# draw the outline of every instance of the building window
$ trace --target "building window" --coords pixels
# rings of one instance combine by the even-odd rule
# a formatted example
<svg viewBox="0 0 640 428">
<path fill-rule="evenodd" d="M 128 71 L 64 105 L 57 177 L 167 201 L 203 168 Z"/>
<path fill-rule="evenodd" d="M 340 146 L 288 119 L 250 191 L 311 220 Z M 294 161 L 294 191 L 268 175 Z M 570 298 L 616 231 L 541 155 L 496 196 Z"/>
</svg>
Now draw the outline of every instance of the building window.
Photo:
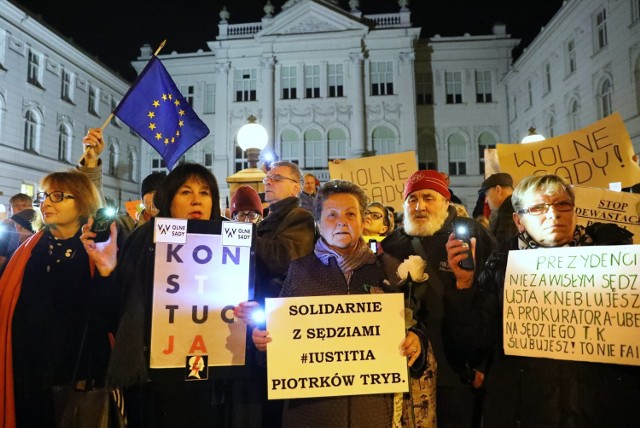
<svg viewBox="0 0 640 428">
<path fill-rule="evenodd" d="M 607 46 L 608 42 L 607 30 L 606 21 L 606 9 L 603 9 L 596 13 L 594 22 L 595 28 L 594 34 L 596 38 L 595 42 L 596 48 L 596 52 Z"/>
<path fill-rule="evenodd" d="M 466 144 L 463 136 L 457 133 L 453 133 L 448 139 L 449 171 L 449 175 L 466 175 Z"/>
<path fill-rule="evenodd" d="M 282 99 L 297 99 L 297 66 L 282 66 L 280 72 L 281 70 L 281 79 L 282 95 Z"/>
<path fill-rule="evenodd" d="M 511 101 L 512 109 L 510 109 L 511 117 L 511 119 L 516 119 L 517 117 L 517 109 L 518 105 L 517 104 L 517 100 L 516 96 L 512 96 Z"/>
<path fill-rule="evenodd" d="M 347 159 L 347 141 L 345 133 L 342 129 L 337 128 L 333 128 L 328 131 L 328 142 L 329 148 L 328 152 L 329 160 L 340 159 Z"/>
<path fill-rule="evenodd" d="M 304 132 L 304 156 L 305 160 L 304 167 L 307 169 L 323 169 L 327 167 L 328 160 L 326 143 L 323 139 L 322 135 L 317 129 L 310 129 Z"/>
<path fill-rule="evenodd" d="M 371 95 L 393 95 L 393 64 L 390 60 L 385 62 L 370 62 Z"/>
<path fill-rule="evenodd" d="M 446 99 L 446 104 L 458 104 L 462 103 L 462 72 L 446 72 L 445 75 Z"/>
<path fill-rule="evenodd" d="M 492 92 L 491 71 L 475 71 L 476 85 L 476 103 L 492 103 Z"/>
<path fill-rule="evenodd" d="M 204 112 L 206 114 L 211 114 L 215 113 L 215 84 L 206 84 L 205 89 Z"/>
<path fill-rule="evenodd" d="M 20 193 L 26 194 L 33 198 L 35 197 L 35 185 L 30 183 L 21 183 L 21 188 Z"/>
<path fill-rule="evenodd" d="M 24 147 L 25 151 L 33 152 L 37 152 L 38 145 L 39 131 L 39 120 L 37 115 L 32 111 L 28 110 L 25 115 Z"/>
<path fill-rule="evenodd" d="M 66 125 L 62 124 L 59 128 L 58 143 L 58 161 L 69 162 L 70 156 L 69 150 L 71 146 L 71 133 L 69 129 Z"/>
<path fill-rule="evenodd" d="M 107 174 L 109 175 L 116 176 L 118 164 L 118 154 L 119 150 L 117 138 L 111 138 L 108 151 Z"/>
<path fill-rule="evenodd" d="M 256 69 L 243 69 L 235 71 L 235 101 L 237 102 L 256 101 Z"/>
<path fill-rule="evenodd" d="M 203 165 L 208 168 L 212 168 L 213 166 L 213 153 L 204 153 L 203 160 Z"/>
<path fill-rule="evenodd" d="M 244 169 L 249 167 L 249 165 L 248 161 L 246 157 L 246 154 L 239 145 L 235 144 L 235 172 L 238 172 Z"/>
<path fill-rule="evenodd" d="M 573 74 L 577 69 L 576 51 L 575 40 L 570 38 L 566 45 L 566 59 L 567 75 Z"/>
<path fill-rule="evenodd" d="M 544 66 L 544 93 L 546 94 L 550 92 L 552 88 L 551 73 L 551 67 L 550 63 L 546 63 Z"/>
<path fill-rule="evenodd" d="M 181 86 L 180 91 L 182 95 L 186 100 L 191 107 L 193 107 L 194 97 L 195 91 L 195 87 L 191 85 L 183 85 L 185 86 Z"/>
<path fill-rule="evenodd" d="M 433 88 L 432 77 L 431 73 L 416 73 L 416 101 L 417 105 L 433 105 Z"/>
<path fill-rule="evenodd" d="M 31 84 L 38 87 L 42 88 L 42 56 L 29 48 L 28 57 L 28 76 L 27 81 Z"/>
<path fill-rule="evenodd" d="M 640 0 L 631 0 L 631 13 L 632 23 L 640 20 Z"/>
<path fill-rule="evenodd" d="M 110 103 L 111 108 L 111 112 L 113 112 L 118 105 L 119 103 L 116 99 L 112 97 Z M 119 128 L 121 127 L 120 120 L 114 115 L 111 120 L 111 123 L 115 126 Z"/>
<path fill-rule="evenodd" d="M 68 102 L 73 103 L 73 96 L 74 78 L 73 74 L 66 70 L 62 68 L 61 85 L 61 99 Z"/>
<path fill-rule="evenodd" d="M 166 164 L 164 160 L 162 158 L 158 157 L 152 157 L 151 162 L 151 172 L 166 172 Z"/>
<path fill-rule="evenodd" d="M 136 181 L 137 175 L 138 175 L 137 170 L 138 161 L 137 160 L 137 154 L 134 150 L 130 150 L 128 154 L 128 180 L 131 181 Z"/>
<path fill-rule="evenodd" d="M 533 94 L 532 83 L 529 79 L 529 81 L 527 81 L 527 94 L 528 108 L 531 108 L 533 104 Z M 515 97 L 514 100 L 515 102 Z"/>
<path fill-rule="evenodd" d="M 305 98 L 320 98 L 320 65 L 313 65 L 311 66 L 304 66 L 304 76 L 305 94 Z"/>
<path fill-rule="evenodd" d="M 343 64 L 328 64 L 328 77 L 329 97 L 344 97 L 344 85 Z"/>
<path fill-rule="evenodd" d="M 570 106 L 569 113 L 569 122 L 572 131 L 579 129 L 580 129 L 580 122 L 579 118 L 580 112 L 580 106 L 578 101 L 577 100 L 573 100 Z"/>
<path fill-rule="evenodd" d="M 478 138 L 478 148 L 479 170 L 480 174 L 484 176 L 486 168 L 485 153 L 486 149 L 496 149 L 496 140 L 492 133 L 486 132 L 482 132 Z"/>
<path fill-rule="evenodd" d="M 548 119 L 547 124 L 547 128 L 546 132 L 548 137 L 546 138 L 551 138 L 555 136 L 555 118 L 552 114 Z"/>
<path fill-rule="evenodd" d="M 600 119 L 609 116 L 612 112 L 612 85 L 610 80 L 606 79 L 602 84 L 599 94 L 599 100 L 600 112 L 601 114 Z"/>
<path fill-rule="evenodd" d="M 93 115 L 98 116 L 99 106 L 99 89 L 91 85 L 89 90 L 88 107 L 88 112 Z"/>
<path fill-rule="evenodd" d="M 386 126 L 379 126 L 374 129 L 372 136 L 372 147 L 375 151 L 377 155 L 389 154 L 397 152 L 396 146 L 397 138 L 393 130 Z"/>
<path fill-rule="evenodd" d="M 300 165 L 300 140 L 298 135 L 295 131 L 291 130 L 284 130 L 281 135 L 281 159 L 295 163 Z"/>
<path fill-rule="evenodd" d="M 5 56 L 7 44 L 7 33 L 4 29 L 0 29 L 0 69 L 6 69 L 5 64 Z"/>
</svg>

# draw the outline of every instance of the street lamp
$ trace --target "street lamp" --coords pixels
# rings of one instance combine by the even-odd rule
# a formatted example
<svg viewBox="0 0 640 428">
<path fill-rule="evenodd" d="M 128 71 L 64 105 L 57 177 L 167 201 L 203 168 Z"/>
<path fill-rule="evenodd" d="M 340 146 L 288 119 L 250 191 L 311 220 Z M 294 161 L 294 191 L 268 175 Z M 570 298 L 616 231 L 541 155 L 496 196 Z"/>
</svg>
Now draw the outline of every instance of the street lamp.
<svg viewBox="0 0 640 428">
<path fill-rule="evenodd" d="M 268 140 L 268 135 L 266 130 L 262 125 L 258 124 L 255 116 L 251 115 L 247 120 L 247 124 L 243 125 L 239 130 L 237 134 L 237 142 L 241 149 L 246 152 L 249 168 L 256 168 L 259 157 L 260 151 L 266 147 Z"/>
<path fill-rule="evenodd" d="M 522 144 L 532 143 L 541 141 L 546 140 L 544 136 L 540 134 L 538 134 L 535 127 L 530 127 L 528 130 L 528 135 L 524 137 L 521 141 Z"/>
</svg>

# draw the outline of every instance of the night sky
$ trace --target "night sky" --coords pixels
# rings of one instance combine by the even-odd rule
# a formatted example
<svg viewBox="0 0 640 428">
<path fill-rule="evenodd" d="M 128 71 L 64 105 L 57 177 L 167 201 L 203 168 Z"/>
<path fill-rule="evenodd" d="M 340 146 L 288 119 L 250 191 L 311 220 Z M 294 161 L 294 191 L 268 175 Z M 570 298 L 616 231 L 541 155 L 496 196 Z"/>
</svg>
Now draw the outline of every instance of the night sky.
<svg viewBox="0 0 640 428">
<path fill-rule="evenodd" d="M 154 2 L 145 0 L 112 0 L 101 2 L 82 0 L 11 0 L 30 11 L 63 36 L 69 38 L 77 45 L 129 81 L 135 80 L 135 72 L 129 63 L 139 55 L 139 48 L 147 42 L 155 49 L 164 38 L 168 41 L 162 53 L 179 52 L 190 52 L 200 49 L 207 50 L 206 42 L 215 39 L 217 34 L 218 14 L 225 4 L 231 15 L 229 22 L 233 24 L 259 21 L 264 14 L 262 9 L 267 0 L 158 0 Z M 492 0 L 488 2 L 473 0 L 446 0 L 442 2 L 427 0 L 411 0 L 409 7 L 412 12 L 411 19 L 415 26 L 422 26 L 421 37 L 428 37 L 438 34 L 445 36 L 491 34 L 492 25 L 496 22 L 507 23 L 507 33 L 524 41 L 517 51 L 531 42 L 540 30 L 559 9 L 563 0 L 542 0 L 537 2 L 505 0 Z M 396 0 L 360 0 L 360 9 L 364 14 L 396 12 L 400 9 Z M 286 0 L 271 0 L 277 14 Z M 340 5 L 347 9 L 348 0 L 340 0 Z"/>
</svg>

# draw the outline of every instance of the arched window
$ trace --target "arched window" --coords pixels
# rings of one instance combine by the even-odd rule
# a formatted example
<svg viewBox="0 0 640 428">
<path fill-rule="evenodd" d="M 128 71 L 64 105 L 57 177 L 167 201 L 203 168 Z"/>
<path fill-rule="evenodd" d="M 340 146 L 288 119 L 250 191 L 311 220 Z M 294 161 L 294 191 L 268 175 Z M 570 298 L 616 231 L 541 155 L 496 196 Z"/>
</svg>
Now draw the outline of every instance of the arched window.
<svg viewBox="0 0 640 428">
<path fill-rule="evenodd" d="M 38 115 L 34 112 L 32 110 L 28 110 L 25 115 L 24 147 L 25 151 L 36 152 L 38 147 L 39 129 L 39 122 Z"/>
<path fill-rule="evenodd" d="M 447 139 L 449 155 L 449 175 L 466 175 L 466 145 L 464 137 L 458 133 L 454 133 Z"/>
<path fill-rule="evenodd" d="M 569 112 L 569 123 L 571 127 L 571 132 L 580 128 L 580 105 L 578 100 L 573 100 L 570 105 Z"/>
<path fill-rule="evenodd" d="M 112 138 L 109 145 L 108 157 L 107 170 L 107 174 L 114 176 L 116 176 L 117 172 L 118 162 L 119 146 L 118 142 L 116 138 Z"/>
<path fill-rule="evenodd" d="M 304 132 L 304 156 L 305 160 L 304 167 L 307 169 L 323 169 L 327 167 L 328 160 L 327 145 L 325 140 L 323 140 L 322 134 L 316 129 L 310 129 Z"/>
<path fill-rule="evenodd" d="M 478 138 L 478 148 L 479 170 L 480 174 L 484 176 L 485 170 L 485 149 L 496 149 L 496 140 L 493 134 L 486 132 L 482 132 Z"/>
<path fill-rule="evenodd" d="M 69 162 L 70 160 L 71 138 L 71 132 L 67 125 L 61 124 L 59 128 L 58 143 L 58 161 Z"/>
<path fill-rule="evenodd" d="M 555 136 L 555 125 L 556 123 L 555 118 L 552 114 L 548 119 L 547 124 L 547 138 L 550 138 Z"/>
<path fill-rule="evenodd" d="M 377 155 L 380 155 L 394 153 L 396 152 L 396 142 L 397 138 L 393 130 L 386 126 L 379 126 L 374 129 L 372 136 L 372 144 L 373 150 L 375 150 Z"/>
<path fill-rule="evenodd" d="M 134 150 L 130 150 L 128 154 L 128 179 L 131 181 L 136 181 L 137 175 L 138 175 L 137 168 L 137 154 Z"/>
<path fill-rule="evenodd" d="M 599 102 L 601 117 L 602 118 L 609 116 L 613 112 L 612 105 L 612 85 L 610 79 L 605 79 L 601 85 L 601 89 L 599 93 Z"/>
<path fill-rule="evenodd" d="M 299 136 L 295 131 L 291 130 L 284 130 L 281 135 L 281 160 L 289 161 L 300 165 L 300 147 L 301 146 Z"/>
<path fill-rule="evenodd" d="M 340 159 L 347 159 L 347 144 L 345 132 L 339 128 L 333 128 L 328 131 L 328 142 L 329 148 L 328 156 L 329 160 Z"/>
</svg>

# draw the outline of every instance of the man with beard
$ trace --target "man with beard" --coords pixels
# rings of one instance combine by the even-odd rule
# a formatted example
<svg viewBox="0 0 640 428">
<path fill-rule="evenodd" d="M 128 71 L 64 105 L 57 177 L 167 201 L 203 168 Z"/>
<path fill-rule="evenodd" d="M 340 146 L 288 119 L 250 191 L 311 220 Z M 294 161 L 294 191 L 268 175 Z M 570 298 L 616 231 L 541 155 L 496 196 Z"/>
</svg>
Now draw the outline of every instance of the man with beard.
<svg viewBox="0 0 640 428">
<path fill-rule="evenodd" d="M 428 282 L 413 287 L 412 305 L 415 319 L 424 323 L 437 360 L 437 418 L 439 427 L 468 427 L 479 426 L 480 405 L 477 390 L 482 384 L 482 373 L 476 369 L 484 361 L 484 354 L 469 354 L 454 346 L 443 323 L 444 311 L 444 296 L 455 293 L 457 278 L 448 263 L 446 244 L 451 234 L 455 232 L 454 228 L 466 227 L 471 238 L 470 246 L 475 255 L 476 272 L 480 271 L 490 253 L 497 245 L 495 240 L 486 229 L 472 219 L 457 216 L 455 208 L 450 205 L 450 192 L 443 176 L 435 170 L 420 170 L 411 175 L 404 187 L 404 225 L 395 230 L 382 241 L 383 251 L 402 261 L 412 255 L 418 255 L 427 261 Z"/>
</svg>

